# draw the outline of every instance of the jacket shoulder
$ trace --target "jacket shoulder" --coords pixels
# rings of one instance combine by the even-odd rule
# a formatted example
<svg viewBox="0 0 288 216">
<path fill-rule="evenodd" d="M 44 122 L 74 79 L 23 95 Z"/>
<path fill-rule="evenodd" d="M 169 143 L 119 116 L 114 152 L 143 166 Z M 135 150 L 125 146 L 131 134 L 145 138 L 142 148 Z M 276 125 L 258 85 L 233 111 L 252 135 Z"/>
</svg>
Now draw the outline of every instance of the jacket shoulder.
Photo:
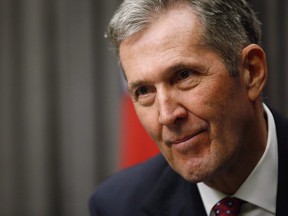
<svg viewBox="0 0 288 216">
<path fill-rule="evenodd" d="M 165 170 L 169 167 L 163 156 L 159 154 L 145 162 L 127 169 L 118 172 L 114 174 L 96 188 L 89 201 L 89 204 L 91 215 L 95 216 L 106 215 L 104 216 L 121 215 L 133 215 L 132 211 L 133 212 L 139 211 L 139 204 L 145 200 L 148 196 L 151 189 Z"/>
</svg>

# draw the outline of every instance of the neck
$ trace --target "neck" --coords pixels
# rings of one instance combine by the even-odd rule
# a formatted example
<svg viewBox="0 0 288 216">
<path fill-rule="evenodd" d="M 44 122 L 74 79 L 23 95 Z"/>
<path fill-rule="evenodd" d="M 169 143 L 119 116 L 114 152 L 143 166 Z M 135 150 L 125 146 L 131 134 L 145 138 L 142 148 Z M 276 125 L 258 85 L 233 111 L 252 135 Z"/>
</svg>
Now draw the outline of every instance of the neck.
<svg viewBox="0 0 288 216">
<path fill-rule="evenodd" d="M 258 163 L 262 156 L 265 151 L 267 143 L 267 124 L 266 117 L 263 106 L 261 105 L 257 112 L 255 123 L 250 125 L 244 138 L 238 155 L 229 167 L 225 167 L 219 174 L 217 177 L 204 183 L 228 195 L 234 195 L 240 187 L 253 170 Z"/>
</svg>

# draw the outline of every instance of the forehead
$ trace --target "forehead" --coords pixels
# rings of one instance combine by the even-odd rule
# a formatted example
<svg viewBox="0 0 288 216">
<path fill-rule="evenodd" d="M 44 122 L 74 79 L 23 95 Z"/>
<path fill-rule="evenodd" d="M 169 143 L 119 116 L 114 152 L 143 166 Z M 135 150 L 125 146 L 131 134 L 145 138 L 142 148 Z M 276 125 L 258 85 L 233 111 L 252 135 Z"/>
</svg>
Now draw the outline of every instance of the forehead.
<svg viewBox="0 0 288 216">
<path fill-rule="evenodd" d="M 170 9 L 153 21 L 149 26 L 138 33 L 131 36 L 122 42 L 120 46 L 120 60 L 125 74 L 128 80 L 129 75 L 135 75 L 135 71 L 137 71 L 138 75 L 140 70 L 147 72 L 150 70 L 161 71 L 180 63 L 181 59 L 187 58 L 192 59 L 194 55 L 195 61 L 203 50 L 198 48 L 202 47 L 201 43 L 201 24 L 197 16 L 193 12 L 191 8 L 186 6 L 179 6 Z"/>
</svg>

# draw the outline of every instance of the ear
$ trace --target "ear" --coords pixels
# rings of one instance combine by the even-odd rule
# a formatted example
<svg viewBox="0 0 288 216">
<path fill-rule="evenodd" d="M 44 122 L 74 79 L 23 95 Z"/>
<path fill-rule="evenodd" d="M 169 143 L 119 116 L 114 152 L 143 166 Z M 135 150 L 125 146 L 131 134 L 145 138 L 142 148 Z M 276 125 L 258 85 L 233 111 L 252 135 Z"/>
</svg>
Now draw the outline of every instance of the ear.
<svg viewBox="0 0 288 216">
<path fill-rule="evenodd" d="M 248 96 L 248 98 L 252 101 L 254 101 L 260 98 L 261 94 L 266 83 L 267 77 L 267 68 L 266 57 L 265 53 L 262 48 L 258 45 L 254 44 L 250 44 L 242 50 L 242 59 L 243 71 L 244 81 L 247 88 Z"/>
</svg>

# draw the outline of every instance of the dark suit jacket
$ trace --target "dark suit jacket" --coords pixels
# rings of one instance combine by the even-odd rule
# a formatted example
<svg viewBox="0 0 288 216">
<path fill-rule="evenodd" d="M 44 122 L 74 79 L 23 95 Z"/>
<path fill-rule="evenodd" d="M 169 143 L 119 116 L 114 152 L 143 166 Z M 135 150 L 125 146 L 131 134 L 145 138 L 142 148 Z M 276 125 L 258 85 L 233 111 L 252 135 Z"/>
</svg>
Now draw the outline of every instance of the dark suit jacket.
<svg viewBox="0 0 288 216">
<path fill-rule="evenodd" d="M 189 183 L 171 169 L 162 156 L 158 155 L 144 163 L 120 172 L 114 175 L 96 189 L 89 202 L 90 210 L 92 216 L 207 216 L 196 184 Z M 288 121 L 284 119 L 277 114 L 273 113 L 275 119 L 277 132 L 279 156 L 279 173 L 277 199 L 277 216 L 288 216 L 288 210 L 284 210 L 288 205 L 288 176 Z"/>
</svg>

